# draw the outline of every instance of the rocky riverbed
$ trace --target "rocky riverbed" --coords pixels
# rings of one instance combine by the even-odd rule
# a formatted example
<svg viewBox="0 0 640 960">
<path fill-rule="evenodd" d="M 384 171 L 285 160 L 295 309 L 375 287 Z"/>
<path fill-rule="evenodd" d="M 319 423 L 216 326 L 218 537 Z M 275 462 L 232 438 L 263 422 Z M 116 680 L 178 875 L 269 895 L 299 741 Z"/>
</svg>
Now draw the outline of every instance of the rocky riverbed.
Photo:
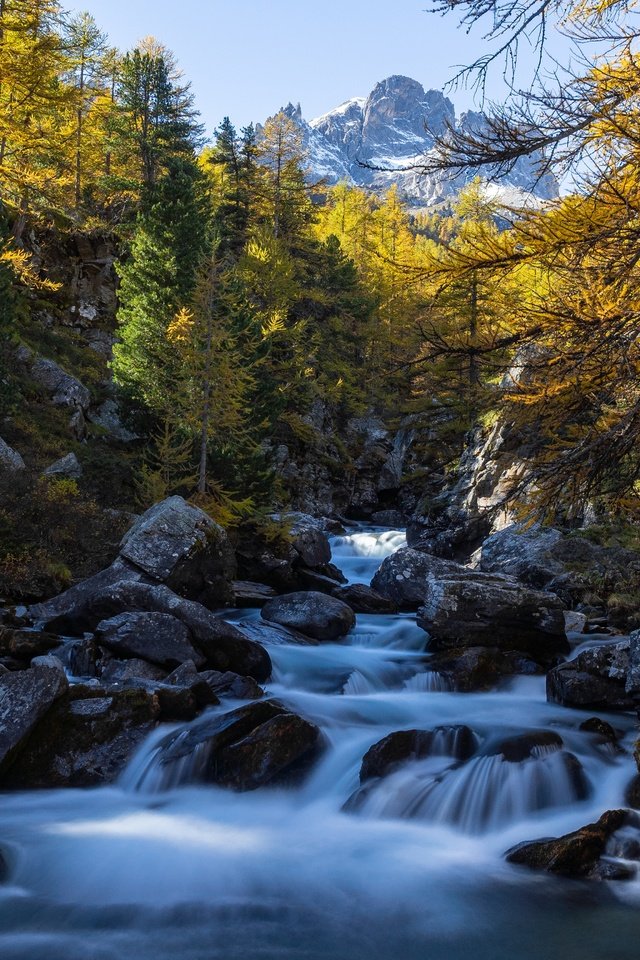
<svg viewBox="0 0 640 960">
<path fill-rule="evenodd" d="M 471 949 L 481 958 L 635 958 L 640 898 L 640 794 L 634 757 L 640 684 L 640 633 L 613 634 L 597 609 L 572 594 L 556 554 L 552 578 L 544 580 L 540 533 L 508 533 L 471 567 L 406 545 L 403 532 L 362 525 L 347 529 L 299 514 L 286 518 L 288 534 L 277 546 L 256 543 L 252 569 L 218 526 L 179 498 L 170 498 L 137 520 L 110 568 L 49 602 L 5 612 L 0 631 L 0 783 L 4 791 L 0 821 L 3 885 L 0 889 L 0 953 L 6 960 L 117 958 L 324 958 L 461 957 Z"/>
</svg>

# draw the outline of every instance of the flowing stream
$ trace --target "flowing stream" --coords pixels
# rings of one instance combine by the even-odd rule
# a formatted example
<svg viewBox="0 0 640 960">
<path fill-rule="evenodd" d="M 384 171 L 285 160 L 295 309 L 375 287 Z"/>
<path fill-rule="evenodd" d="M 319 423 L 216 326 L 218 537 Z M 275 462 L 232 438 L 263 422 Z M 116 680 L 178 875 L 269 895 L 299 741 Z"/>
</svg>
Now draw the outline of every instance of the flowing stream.
<svg viewBox="0 0 640 960">
<path fill-rule="evenodd" d="M 132 760 L 117 786 L 92 790 L 57 790 L 4 795 L 0 799 L 0 841 L 10 850 L 11 882 L 0 888 L 0 959 L 8 960 L 384 960 L 636 960 L 640 935 L 640 882 L 592 884 L 564 881 L 507 865 L 502 853 L 516 842 L 569 832 L 620 805 L 633 769 L 628 753 L 618 753 L 577 728 L 590 715 L 546 703 L 543 677 L 521 677 L 490 693 L 455 694 L 429 666 L 424 634 L 410 616 L 359 616 L 356 628 L 343 644 L 269 647 L 275 671 L 267 692 L 321 727 L 328 746 L 306 780 L 296 788 L 265 788 L 248 793 L 163 781 L 157 761 L 167 726 L 154 732 Z M 343 808 L 358 789 L 360 764 L 367 749 L 393 730 L 439 730 L 428 758 L 407 763 L 360 793 L 346 812 Z M 405 544 L 402 532 L 361 528 L 333 541 L 333 560 L 352 582 L 368 583 L 384 556 Z M 552 731 L 563 744 L 542 741 L 523 762 L 506 762 L 491 745 L 529 731 Z M 455 759 L 460 725 L 469 726 L 477 753 L 465 763 Z M 621 742 L 628 752 L 634 738 L 634 717 L 618 715 L 607 718 L 623 735 Z M 228 701 L 214 710 L 225 712 L 241 704 Z"/>
</svg>

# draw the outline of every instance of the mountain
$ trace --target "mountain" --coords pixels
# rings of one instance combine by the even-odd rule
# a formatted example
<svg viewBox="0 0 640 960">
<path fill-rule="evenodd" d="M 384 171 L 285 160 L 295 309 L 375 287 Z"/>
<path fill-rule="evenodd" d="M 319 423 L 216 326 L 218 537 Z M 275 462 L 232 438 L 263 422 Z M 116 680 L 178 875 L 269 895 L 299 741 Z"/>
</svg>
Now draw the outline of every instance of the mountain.
<svg viewBox="0 0 640 960">
<path fill-rule="evenodd" d="M 475 131 L 486 121 L 482 113 L 469 111 L 456 117 L 454 105 L 441 91 L 424 89 L 420 83 L 408 77 L 392 76 L 377 84 L 367 98 L 355 97 L 310 122 L 303 118 L 300 106 L 287 105 L 285 112 L 301 126 L 308 151 L 311 177 L 334 184 L 342 180 L 381 193 L 396 183 L 402 196 L 411 207 L 418 208 L 436 204 L 456 195 L 473 174 L 452 180 L 443 175 L 425 175 L 410 167 L 421 163 L 434 145 L 433 134 L 443 133 L 449 126 Z M 524 159 L 506 176 L 487 185 L 487 192 L 509 204 L 539 202 L 558 196 L 558 184 L 552 175 L 537 177 L 534 160 Z M 362 163 L 385 169 L 372 171 Z"/>
</svg>

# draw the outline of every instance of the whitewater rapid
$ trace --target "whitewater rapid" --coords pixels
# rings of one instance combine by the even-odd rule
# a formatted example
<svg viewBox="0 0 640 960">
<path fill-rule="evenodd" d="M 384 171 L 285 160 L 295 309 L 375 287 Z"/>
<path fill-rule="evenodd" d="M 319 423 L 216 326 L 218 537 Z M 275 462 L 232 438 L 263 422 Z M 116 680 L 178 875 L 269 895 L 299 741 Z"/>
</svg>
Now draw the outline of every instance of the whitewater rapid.
<svg viewBox="0 0 640 960">
<path fill-rule="evenodd" d="M 0 889 L 0 959 L 7 960 L 283 960 L 460 960 L 471 952 L 479 960 L 635 960 L 640 929 L 640 883 L 590 886 L 534 874 L 504 862 L 503 852 L 518 841 L 568 832 L 621 805 L 633 768 L 628 755 L 635 735 L 633 716 L 609 716 L 627 753 L 618 753 L 578 729 L 589 714 L 546 703 L 543 677 L 519 677 L 490 693 L 453 693 L 429 665 L 424 636 L 412 616 L 359 615 L 355 629 L 343 644 L 269 647 L 275 670 L 266 692 L 321 727 L 327 748 L 301 786 L 239 794 L 211 786 L 163 785 L 158 759 L 167 726 L 154 732 L 133 758 L 117 786 L 90 790 L 61 790 L 2 795 L 0 799 L 0 844 L 10 852 L 11 882 Z M 583 767 L 590 795 L 579 800 L 558 752 L 544 752 L 516 765 L 486 753 L 458 766 L 445 754 L 408 764 L 376 784 L 355 812 L 342 809 L 358 788 L 361 759 L 370 746 L 392 731 L 462 724 L 472 728 L 481 745 L 531 730 L 554 730 Z M 405 544 L 403 532 L 360 528 L 332 541 L 333 559 L 351 582 L 368 583 L 385 555 Z M 225 712 L 241 704 L 228 700 L 214 711 Z M 231 616 L 257 618 L 258 611 L 242 611 Z"/>
</svg>

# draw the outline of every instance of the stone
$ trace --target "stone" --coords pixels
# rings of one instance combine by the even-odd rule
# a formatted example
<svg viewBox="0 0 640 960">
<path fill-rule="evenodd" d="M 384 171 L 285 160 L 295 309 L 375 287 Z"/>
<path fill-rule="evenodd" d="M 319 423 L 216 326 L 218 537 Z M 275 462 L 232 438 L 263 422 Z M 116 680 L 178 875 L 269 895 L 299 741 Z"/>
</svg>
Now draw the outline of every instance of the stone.
<svg viewBox="0 0 640 960">
<path fill-rule="evenodd" d="M 100 679 L 103 685 L 122 684 L 130 680 L 161 681 L 166 678 L 166 670 L 154 664 L 141 659 L 135 658 L 123 660 L 113 658 L 107 661 L 100 673 Z"/>
<path fill-rule="evenodd" d="M 32 379 L 46 391 L 55 405 L 65 406 L 75 409 L 88 410 L 91 398 L 89 390 L 78 380 L 69 374 L 54 361 L 44 358 L 37 358 L 31 367 L 30 372 Z"/>
<path fill-rule="evenodd" d="M 60 477 L 72 479 L 79 479 L 83 472 L 82 467 L 75 454 L 71 452 L 48 466 L 43 472 L 43 476 L 48 477 Z"/>
<path fill-rule="evenodd" d="M 329 563 L 331 559 L 331 550 L 324 528 L 324 522 L 307 514 L 296 512 L 274 515 L 271 519 L 284 525 L 293 548 L 299 556 L 301 563 L 305 566 L 311 568 L 317 568 Z"/>
<path fill-rule="evenodd" d="M 55 632 L 76 635 L 94 631 L 100 622 L 122 613 L 135 612 L 153 612 L 167 614 L 181 621 L 190 631 L 193 645 L 204 656 L 206 665 L 217 670 L 231 670 L 242 675 L 252 676 L 258 683 L 268 679 L 271 673 L 271 662 L 268 654 L 261 645 L 247 638 L 235 627 L 196 602 L 182 598 L 163 585 L 156 585 L 129 579 L 112 582 L 100 574 L 91 581 L 87 581 L 48 602 L 28 608 L 28 616 Z"/>
<path fill-rule="evenodd" d="M 133 613 L 127 612 L 102 621 L 97 625 L 96 636 L 99 642 L 120 657 L 136 657 L 164 666 L 173 667 L 190 660 L 201 667 L 206 659 L 197 652 L 191 642 L 191 635 L 184 623 L 175 617 L 164 613 Z"/>
<path fill-rule="evenodd" d="M 227 696 L 239 699 L 255 700 L 264 697 L 264 690 L 250 677 L 244 677 L 229 671 L 225 672 L 215 671 L 203 671 L 200 675 L 206 682 L 210 690 L 217 696 Z"/>
<path fill-rule="evenodd" d="M 510 849 L 505 855 L 508 862 L 523 865 L 535 870 L 543 870 L 567 877 L 586 879 L 600 879 L 597 868 L 606 848 L 609 838 L 627 822 L 628 812 L 624 810 L 612 810 L 604 813 L 597 822 L 586 825 L 578 830 L 554 839 L 546 839 L 522 843 Z"/>
<path fill-rule="evenodd" d="M 276 591 L 268 585 L 249 581 L 240 581 L 236 580 L 231 583 L 234 596 L 234 605 L 241 607 L 260 607 L 268 600 L 276 595 Z"/>
<path fill-rule="evenodd" d="M 355 614 L 349 605 L 333 597 L 314 591 L 301 591 L 275 598 L 267 602 L 261 612 L 262 618 L 299 631 L 320 641 L 334 641 L 346 635 L 355 624 Z"/>
<path fill-rule="evenodd" d="M 113 439 L 127 444 L 140 438 L 122 423 L 120 411 L 117 401 L 110 399 L 106 399 L 101 405 L 96 408 L 92 408 L 89 414 L 89 418 L 92 423 L 106 431 Z"/>
<path fill-rule="evenodd" d="M 626 683 L 629 672 L 629 640 L 625 639 L 618 642 L 601 644 L 585 650 L 574 659 L 554 667 L 546 676 L 547 700 L 568 706 L 583 709 L 630 710 L 635 706 L 635 696 L 626 691 Z"/>
<path fill-rule="evenodd" d="M 581 634 L 586 632 L 587 628 L 587 616 L 583 613 L 575 611 L 568 611 L 564 610 L 565 630 L 566 634 L 575 633 Z"/>
<path fill-rule="evenodd" d="M 0 440 L 0 470 L 9 474 L 15 474 L 25 470 L 26 466 L 22 456 L 5 442 L 1 437 Z"/>
<path fill-rule="evenodd" d="M 393 732 L 373 745 L 364 756 L 360 772 L 360 782 L 364 783 L 370 779 L 385 776 L 404 763 L 434 755 L 447 756 L 459 761 L 466 761 L 476 752 L 479 742 L 477 736 L 467 725 L 441 726 L 431 730 L 408 730 Z"/>
<path fill-rule="evenodd" d="M 237 629 L 250 640 L 269 645 L 284 645 L 289 644 L 303 646 L 314 646 L 318 644 L 317 640 L 298 631 L 278 624 L 266 622 L 262 620 L 243 620 L 236 624 Z"/>
<path fill-rule="evenodd" d="M 18 672 L 0 675 L 0 772 L 3 786 L 5 773 L 15 761 L 30 736 L 41 720 L 51 709 L 55 702 L 65 694 L 68 688 L 68 682 L 62 665 L 58 659 L 50 657 L 36 657 L 30 669 Z"/>
<path fill-rule="evenodd" d="M 172 768 L 181 771 L 180 783 L 212 783 L 239 791 L 251 790 L 270 784 L 296 779 L 305 772 L 316 757 L 321 745 L 321 734 L 316 726 L 288 710 L 276 700 L 256 702 L 226 714 L 203 719 L 189 727 L 174 731 L 159 743 L 159 760 L 164 770 L 167 783 L 175 782 L 172 776 Z"/>
<path fill-rule="evenodd" d="M 393 614 L 398 610 L 394 601 L 384 596 L 365 584 L 349 584 L 351 585 L 335 587 L 331 595 L 348 604 L 355 613 L 380 614 Z"/>
<path fill-rule="evenodd" d="M 625 803 L 630 807 L 636 810 L 640 810 L 640 773 L 637 773 L 632 779 L 627 786 L 625 793 Z"/>
<path fill-rule="evenodd" d="M 391 600 L 402 610 L 417 610 L 424 602 L 428 583 L 431 578 L 439 578 L 465 569 L 453 561 L 443 560 L 424 552 L 409 548 L 402 548 L 385 559 L 371 581 L 371 588 L 381 595 Z"/>
<path fill-rule="evenodd" d="M 452 573 L 429 577 L 426 582 L 425 604 L 418 610 L 417 623 L 430 635 L 430 646 L 434 649 L 453 647 L 488 645 L 508 650 L 518 650 L 531 654 L 536 660 L 543 662 L 560 654 L 567 654 L 570 648 L 564 630 L 563 604 L 555 595 L 529 588 L 510 578 L 462 569 Z"/>
<path fill-rule="evenodd" d="M 119 556 L 141 570 L 151 578 L 190 598 L 205 599 L 211 606 L 222 606 L 233 601 L 231 582 L 235 576 L 235 555 L 225 531 L 203 511 L 187 503 L 182 497 L 173 496 L 155 505 L 138 518 L 122 540 Z"/>
<path fill-rule="evenodd" d="M 31 661 L 34 657 L 45 654 L 60 645 L 61 641 L 59 637 L 42 631 L 24 630 L 10 628 L 0 625 L 0 656 L 14 658 L 21 660 Z"/>
<path fill-rule="evenodd" d="M 613 727 L 607 722 L 598 717 L 591 717 L 584 721 L 578 726 L 581 731 L 596 734 L 601 741 L 615 744 L 618 740 L 618 735 Z"/>
<path fill-rule="evenodd" d="M 552 731 L 541 730 L 543 731 L 530 731 L 502 739 L 487 746 L 484 751 L 485 755 L 493 756 L 497 755 L 506 761 L 512 763 L 518 763 L 533 757 L 538 757 L 550 752 L 560 750 L 563 746 L 563 741 L 560 735 Z"/>
<path fill-rule="evenodd" d="M 158 700 L 145 689 L 106 690 L 85 688 L 71 688 L 68 695 L 61 698 L 34 731 L 21 755 L 9 771 L 5 786 L 14 789 L 28 789 L 62 787 L 86 787 L 113 783 L 124 768 L 135 750 L 155 726 L 160 716 Z"/>
</svg>

